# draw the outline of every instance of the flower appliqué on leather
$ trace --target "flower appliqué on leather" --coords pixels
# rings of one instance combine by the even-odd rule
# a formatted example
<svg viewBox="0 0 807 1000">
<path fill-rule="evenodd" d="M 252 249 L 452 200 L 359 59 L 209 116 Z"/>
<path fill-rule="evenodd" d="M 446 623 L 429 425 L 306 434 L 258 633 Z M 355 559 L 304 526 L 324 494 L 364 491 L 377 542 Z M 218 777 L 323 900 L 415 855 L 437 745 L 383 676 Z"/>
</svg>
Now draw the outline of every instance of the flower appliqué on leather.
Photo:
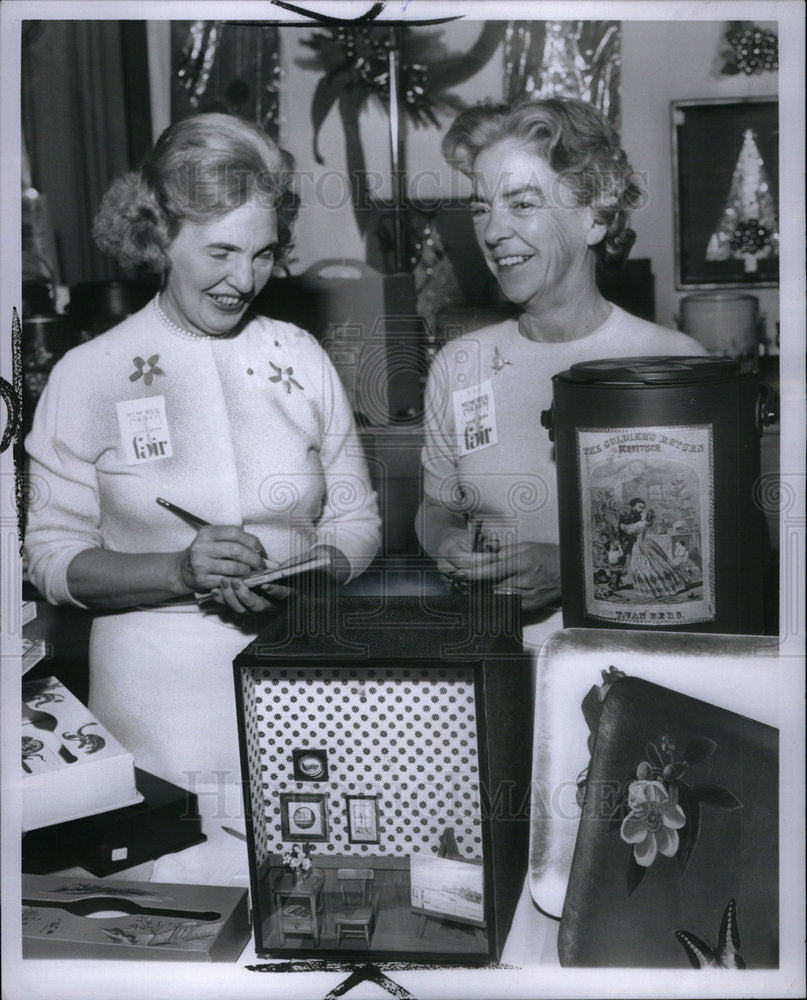
<svg viewBox="0 0 807 1000">
<path fill-rule="evenodd" d="M 136 356 L 132 359 L 135 369 L 129 376 L 130 382 L 135 382 L 142 377 L 146 386 L 151 386 L 155 376 L 166 374 L 158 365 L 159 358 L 159 354 L 154 354 L 145 360 L 141 356 Z"/>
<path fill-rule="evenodd" d="M 645 748 L 645 756 L 623 788 L 612 818 L 612 827 L 618 826 L 621 839 L 632 846 L 627 873 L 628 895 L 632 894 L 658 856 L 675 857 L 681 874 L 685 871 L 701 831 L 701 805 L 711 805 L 726 811 L 741 808 L 743 804 L 724 786 L 708 782 L 691 783 L 683 778 L 690 768 L 712 757 L 719 745 L 711 738 L 701 737 L 688 740 L 681 753 L 667 736 L 662 736 L 658 744 L 648 743 Z"/>
<path fill-rule="evenodd" d="M 269 376 L 269 381 L 275 383 L 279 383 L 283 385 L 287 393 L 291 393 L 292 385 L 299 389 L 304 391 L 302 386 L 293 376 L 293 367 L 282 368 L 270 362 L 271 367 L 276 374 Z"/>
</svg>

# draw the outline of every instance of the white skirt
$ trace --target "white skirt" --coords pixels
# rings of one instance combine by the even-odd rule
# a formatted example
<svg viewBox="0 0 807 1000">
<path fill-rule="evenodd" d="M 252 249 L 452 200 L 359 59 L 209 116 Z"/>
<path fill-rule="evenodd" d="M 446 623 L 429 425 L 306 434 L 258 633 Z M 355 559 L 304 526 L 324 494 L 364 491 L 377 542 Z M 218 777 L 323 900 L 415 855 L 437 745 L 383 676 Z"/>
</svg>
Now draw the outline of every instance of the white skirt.
<svg viewBox="0 0 807 1000">
<path fill-rule="evenodd" d="M 226 813 L 239 806 L 241 773 L 232 661 L 256 635 L 192 605 L 98 616 L 93 623 L 90 640 L 90 710 L 133 755 L 136 766 L 191 791 L 225 795 L 231 805 L 220 804 Z"/>
</svg>

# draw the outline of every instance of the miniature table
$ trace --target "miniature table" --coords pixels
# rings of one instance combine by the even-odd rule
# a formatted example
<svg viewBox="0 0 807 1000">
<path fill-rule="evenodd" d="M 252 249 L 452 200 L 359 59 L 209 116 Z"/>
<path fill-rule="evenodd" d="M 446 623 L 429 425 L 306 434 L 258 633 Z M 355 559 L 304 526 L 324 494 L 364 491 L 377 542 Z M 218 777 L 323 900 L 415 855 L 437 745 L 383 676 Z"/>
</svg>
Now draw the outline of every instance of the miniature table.
<svg viewBox="0 0 807 1000">
<path fill-rule="evenodd" d="M 320 926 L 320 911 L 322 907 L 322 893 L 325 882 L 325 873 L 315 867 L 303 881 L 296 881 L 289 872 L 282 873 L 273 885 L 272 890 L 279 921 L 279 929 L 281 945 L 285 944 L 285 933 L 300 934 L 312 934 L 315 946 L 319 946 Z M 291 899 L 302 899 L 299 913 L 289 912 L 286 908 Z"/>
</svg>

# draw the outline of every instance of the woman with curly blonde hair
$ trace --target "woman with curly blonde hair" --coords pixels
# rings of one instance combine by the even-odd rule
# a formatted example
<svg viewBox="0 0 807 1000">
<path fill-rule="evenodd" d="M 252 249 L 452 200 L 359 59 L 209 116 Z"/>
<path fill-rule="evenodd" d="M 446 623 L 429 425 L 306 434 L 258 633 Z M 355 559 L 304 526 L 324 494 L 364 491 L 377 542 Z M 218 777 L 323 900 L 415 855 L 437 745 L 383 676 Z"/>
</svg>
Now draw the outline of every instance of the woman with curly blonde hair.
<svg viewBox="0 0 807 1000">
<path fill-rule="evenodd" d="M 556 491 L 553 449 L 540 418 L 552 401 L 551 377 L 578 362 L 617 357 L 655 355 L 704 355 L 704 349 L 693 339 L 630 315 L 604 298 L 596 282 L 596 264 L 615 269 L 625 260 L 635 239 L 629 224 L 631 211 L 641 208 L 645 195 L 612 128 L 595 108 L 572 98 L 553 98 L 471 108 L 458 116 L 442 142 L 447 161 L 470 178 L 473 188 L 470 205 L 478 245 L 505 298 L 519 307 L 520 315 L 448 342 L 431 367 L 426 395 L 422 501 L 417 528 L 422 545 L 455 586 L 483 580 L 520 593 L 524 610 L 531 611 L 558 602 L 560 585 Z"/>
<path fill-rule="evenodd" d="M 210 113 L 182 119 L 164 132 L 140 170 L 117 179 L 105 197 L 94 226 L 97 242 L 123 264 L 160 273 L 161 290 L 146 307 L 99 337 L 72 350 L 54 367 L 26 442 L 31 470 L 46 500 L 30 509 L 26 538 L 28 576 L 49 601 L 98 610 L 90 639 L 90 707 L 135 756 L 137 766 L 183 786 L 236 785 L 241 780 L 231 661 L 258 631 L 255 617 L 283 594 L 251 589 L 243 582 L 251 573 L 310 556 L 321 557 L 340 580 L 362 573 L 379 545 L 379 516 L 347 399 L 331 363 L 312 336 L 291 324 L 252 314 L 249 307 L 289 244 L 291 159 L 261 129 L 232 116 Z M 202 607 L 194 597 L 199 592 L 213 595 Z"/>
</svg>

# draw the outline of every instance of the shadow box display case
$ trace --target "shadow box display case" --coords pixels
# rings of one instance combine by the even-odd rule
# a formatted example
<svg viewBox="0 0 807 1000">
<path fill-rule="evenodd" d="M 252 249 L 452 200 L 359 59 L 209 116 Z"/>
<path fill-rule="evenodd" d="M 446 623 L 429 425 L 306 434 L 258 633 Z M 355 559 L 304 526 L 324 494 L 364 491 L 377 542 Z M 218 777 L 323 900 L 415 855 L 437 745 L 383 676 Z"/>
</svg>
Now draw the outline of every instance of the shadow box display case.
<svg viewBox="0 0 807 1000">
<path fill-rule="evenodd" d="M 532 663 L 522 652 L 517 604 L 512 597 L 345 597 L 335 601 L 295 600 L 234 662 L 240 733 L 256 951 L 261 957 L 299 956 L 480 963 L 500 958 L 524 881 L 528 858 L 533 690 Z"/>
</svg>

